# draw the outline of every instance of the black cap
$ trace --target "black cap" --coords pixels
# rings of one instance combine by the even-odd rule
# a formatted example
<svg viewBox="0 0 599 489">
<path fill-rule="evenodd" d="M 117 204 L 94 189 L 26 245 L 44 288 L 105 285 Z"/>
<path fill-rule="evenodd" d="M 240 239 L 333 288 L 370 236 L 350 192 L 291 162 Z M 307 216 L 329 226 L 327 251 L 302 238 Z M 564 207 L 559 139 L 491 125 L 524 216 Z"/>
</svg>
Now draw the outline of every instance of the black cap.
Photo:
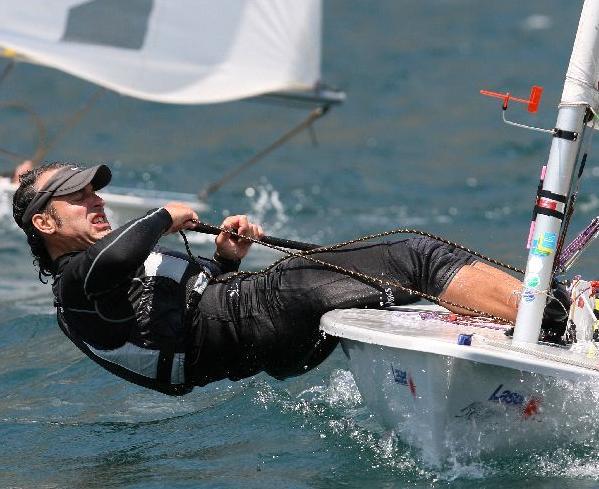
<svg viewBox="0 0 599 489">
<path fill-rule="evenodd" d="M 24 212 L 21 221 L 17 223 L 22 228 L 24 223 L 28 223 L 34 215 L 44 210 L 52 197 L 67 195 L 78 191 L 84 188 L 91 183 L 95 191 L 106 186 L 110 181 L 112 176 L 109 167 L 105 165 L 98 165 L 90 168 L 81 168 L 74 166 L 69 166 L 59 169 L 50 179 L 35 195 Z"/>
</svg>

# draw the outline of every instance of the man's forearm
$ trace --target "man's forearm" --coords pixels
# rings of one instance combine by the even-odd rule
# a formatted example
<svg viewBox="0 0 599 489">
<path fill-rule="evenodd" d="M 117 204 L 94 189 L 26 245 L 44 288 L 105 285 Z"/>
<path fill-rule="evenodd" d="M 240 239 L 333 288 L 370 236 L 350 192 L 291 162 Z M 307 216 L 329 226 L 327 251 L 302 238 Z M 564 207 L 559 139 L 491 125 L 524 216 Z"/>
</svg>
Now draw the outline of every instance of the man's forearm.
<svg viewBox="0 0 599 489">
<path fill-rule="evenodd" d="M 86 260 L 89 266 L 84 279 L 84 290 L 87 296 L 100 293 L 113 287 L 120 278 L 124 278 L 131 274 L 143 263 L 162 235 L 170 226 L 172 222 L 170 214 L 162 207 L 143 217 L 127 223 L 90 247 L 86 252 Z"/>
</svg>

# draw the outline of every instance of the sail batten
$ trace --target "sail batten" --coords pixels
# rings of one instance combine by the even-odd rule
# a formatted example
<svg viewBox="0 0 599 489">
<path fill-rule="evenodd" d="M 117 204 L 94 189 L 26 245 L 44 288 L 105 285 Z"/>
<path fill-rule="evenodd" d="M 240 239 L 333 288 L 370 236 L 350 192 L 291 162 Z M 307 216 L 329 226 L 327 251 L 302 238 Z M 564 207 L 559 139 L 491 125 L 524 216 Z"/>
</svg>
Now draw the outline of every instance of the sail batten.
<svg viewBox="0 0 599 489">
<path fill-rule="evenodd" d="M 311 90 L 317 85 L 320 75 L 321 0 L 229 0 L 222 2 L 207 0 L 129 0 L 123 3 L 112 0 L 54 0 L 41 9 L 35 0 L 21 0 L 17 6 L 10 0 L 0 0 L 0 46 L 32 62 L 58 69 L 129 96 L 161 102 L 187 104 L 217 103 L 261 95 L 272 92 Z"/>
</svg>

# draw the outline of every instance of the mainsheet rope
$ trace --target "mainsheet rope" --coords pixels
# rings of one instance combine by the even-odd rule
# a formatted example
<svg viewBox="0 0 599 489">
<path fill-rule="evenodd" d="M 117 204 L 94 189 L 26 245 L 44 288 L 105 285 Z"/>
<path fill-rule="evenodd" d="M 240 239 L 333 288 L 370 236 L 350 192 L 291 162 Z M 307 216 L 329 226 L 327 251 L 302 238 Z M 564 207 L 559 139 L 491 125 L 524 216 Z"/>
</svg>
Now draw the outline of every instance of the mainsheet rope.
<svg viewBox="0 0 599 489">
<path fill-rule="evenodd" d="M 344 246 L 369 240 L 399 234 L 414 234 L 431 238 L 465 251 L 478 258 L 520 274 L 524 274 L 523 270 L 490 257 L 459 244 L 428 232 L 413 229 L 401 228 L 365 236 L 351 240 L 306 251 L 293 252 L 282 247 L 263 242 L 254 238 L 243 236 L 232 230 L 214 226 L 216 228 L 238 238 L 245 239 L 280 252 L 287 255 L 277 260 L 267 267 L 255 272 L 243 271 L 228 274 L 226 279 L 213 278 L 212 282 L 223 283 L 237 276 L 247 276 L 264 274 L 283 261 L 291 257 L 299 257 L 351 277 L 382 286 L 388 286 L 395 287 L 411 295 L 417 296 L 438 304 L 464 309 L 477 315 L 487 317 L 504 324 L 515 324 L 511 321 L 507 321 L 503 318 L 460 304 L 455 303 L 423 292 L 412 289 L 394 280 L 386 279 L 347 269 L 324 261 L 309 255 L 322 252 L 333 251 Z M 184 233 L 180 231 L 188 254 L 193 261 L 197 262 L 192 252 L 187 238 Z"/>
<path fill-rule="evenodd" d="M 27 159 L 31 159 L 35 161 L 42 158 L 46 151 L 47 145 L 46 141 L 47 137 L 46 129 L 44 124 L 38 113 L 25 104 L 17 102 L 0 102 L 0 108 L 10 108 L 19 110 L 27 114 L 36 130 L 37 143 L 35 152 L 33 156 L 26 156 L 16 152 L 11 151 L 0 146 L 0 153 L 16 161 L 22 161 Z"/>
</svg>

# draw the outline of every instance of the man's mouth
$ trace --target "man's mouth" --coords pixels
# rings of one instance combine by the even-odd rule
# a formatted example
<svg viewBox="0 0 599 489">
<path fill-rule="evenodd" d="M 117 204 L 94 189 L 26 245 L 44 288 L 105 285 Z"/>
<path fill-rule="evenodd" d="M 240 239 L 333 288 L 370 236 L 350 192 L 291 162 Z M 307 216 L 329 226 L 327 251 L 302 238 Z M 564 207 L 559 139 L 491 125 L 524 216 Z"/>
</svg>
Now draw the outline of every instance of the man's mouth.
<svg viewBox="0 0 599 489">
<path fill-rule="evenodd" d="M 94 226 L 103 227 L 101 228 L 110 227 L 110 225 L 105 215 L 101 214 L 98 214 L 92 218 L 91 222 Z"/>
</svg>

